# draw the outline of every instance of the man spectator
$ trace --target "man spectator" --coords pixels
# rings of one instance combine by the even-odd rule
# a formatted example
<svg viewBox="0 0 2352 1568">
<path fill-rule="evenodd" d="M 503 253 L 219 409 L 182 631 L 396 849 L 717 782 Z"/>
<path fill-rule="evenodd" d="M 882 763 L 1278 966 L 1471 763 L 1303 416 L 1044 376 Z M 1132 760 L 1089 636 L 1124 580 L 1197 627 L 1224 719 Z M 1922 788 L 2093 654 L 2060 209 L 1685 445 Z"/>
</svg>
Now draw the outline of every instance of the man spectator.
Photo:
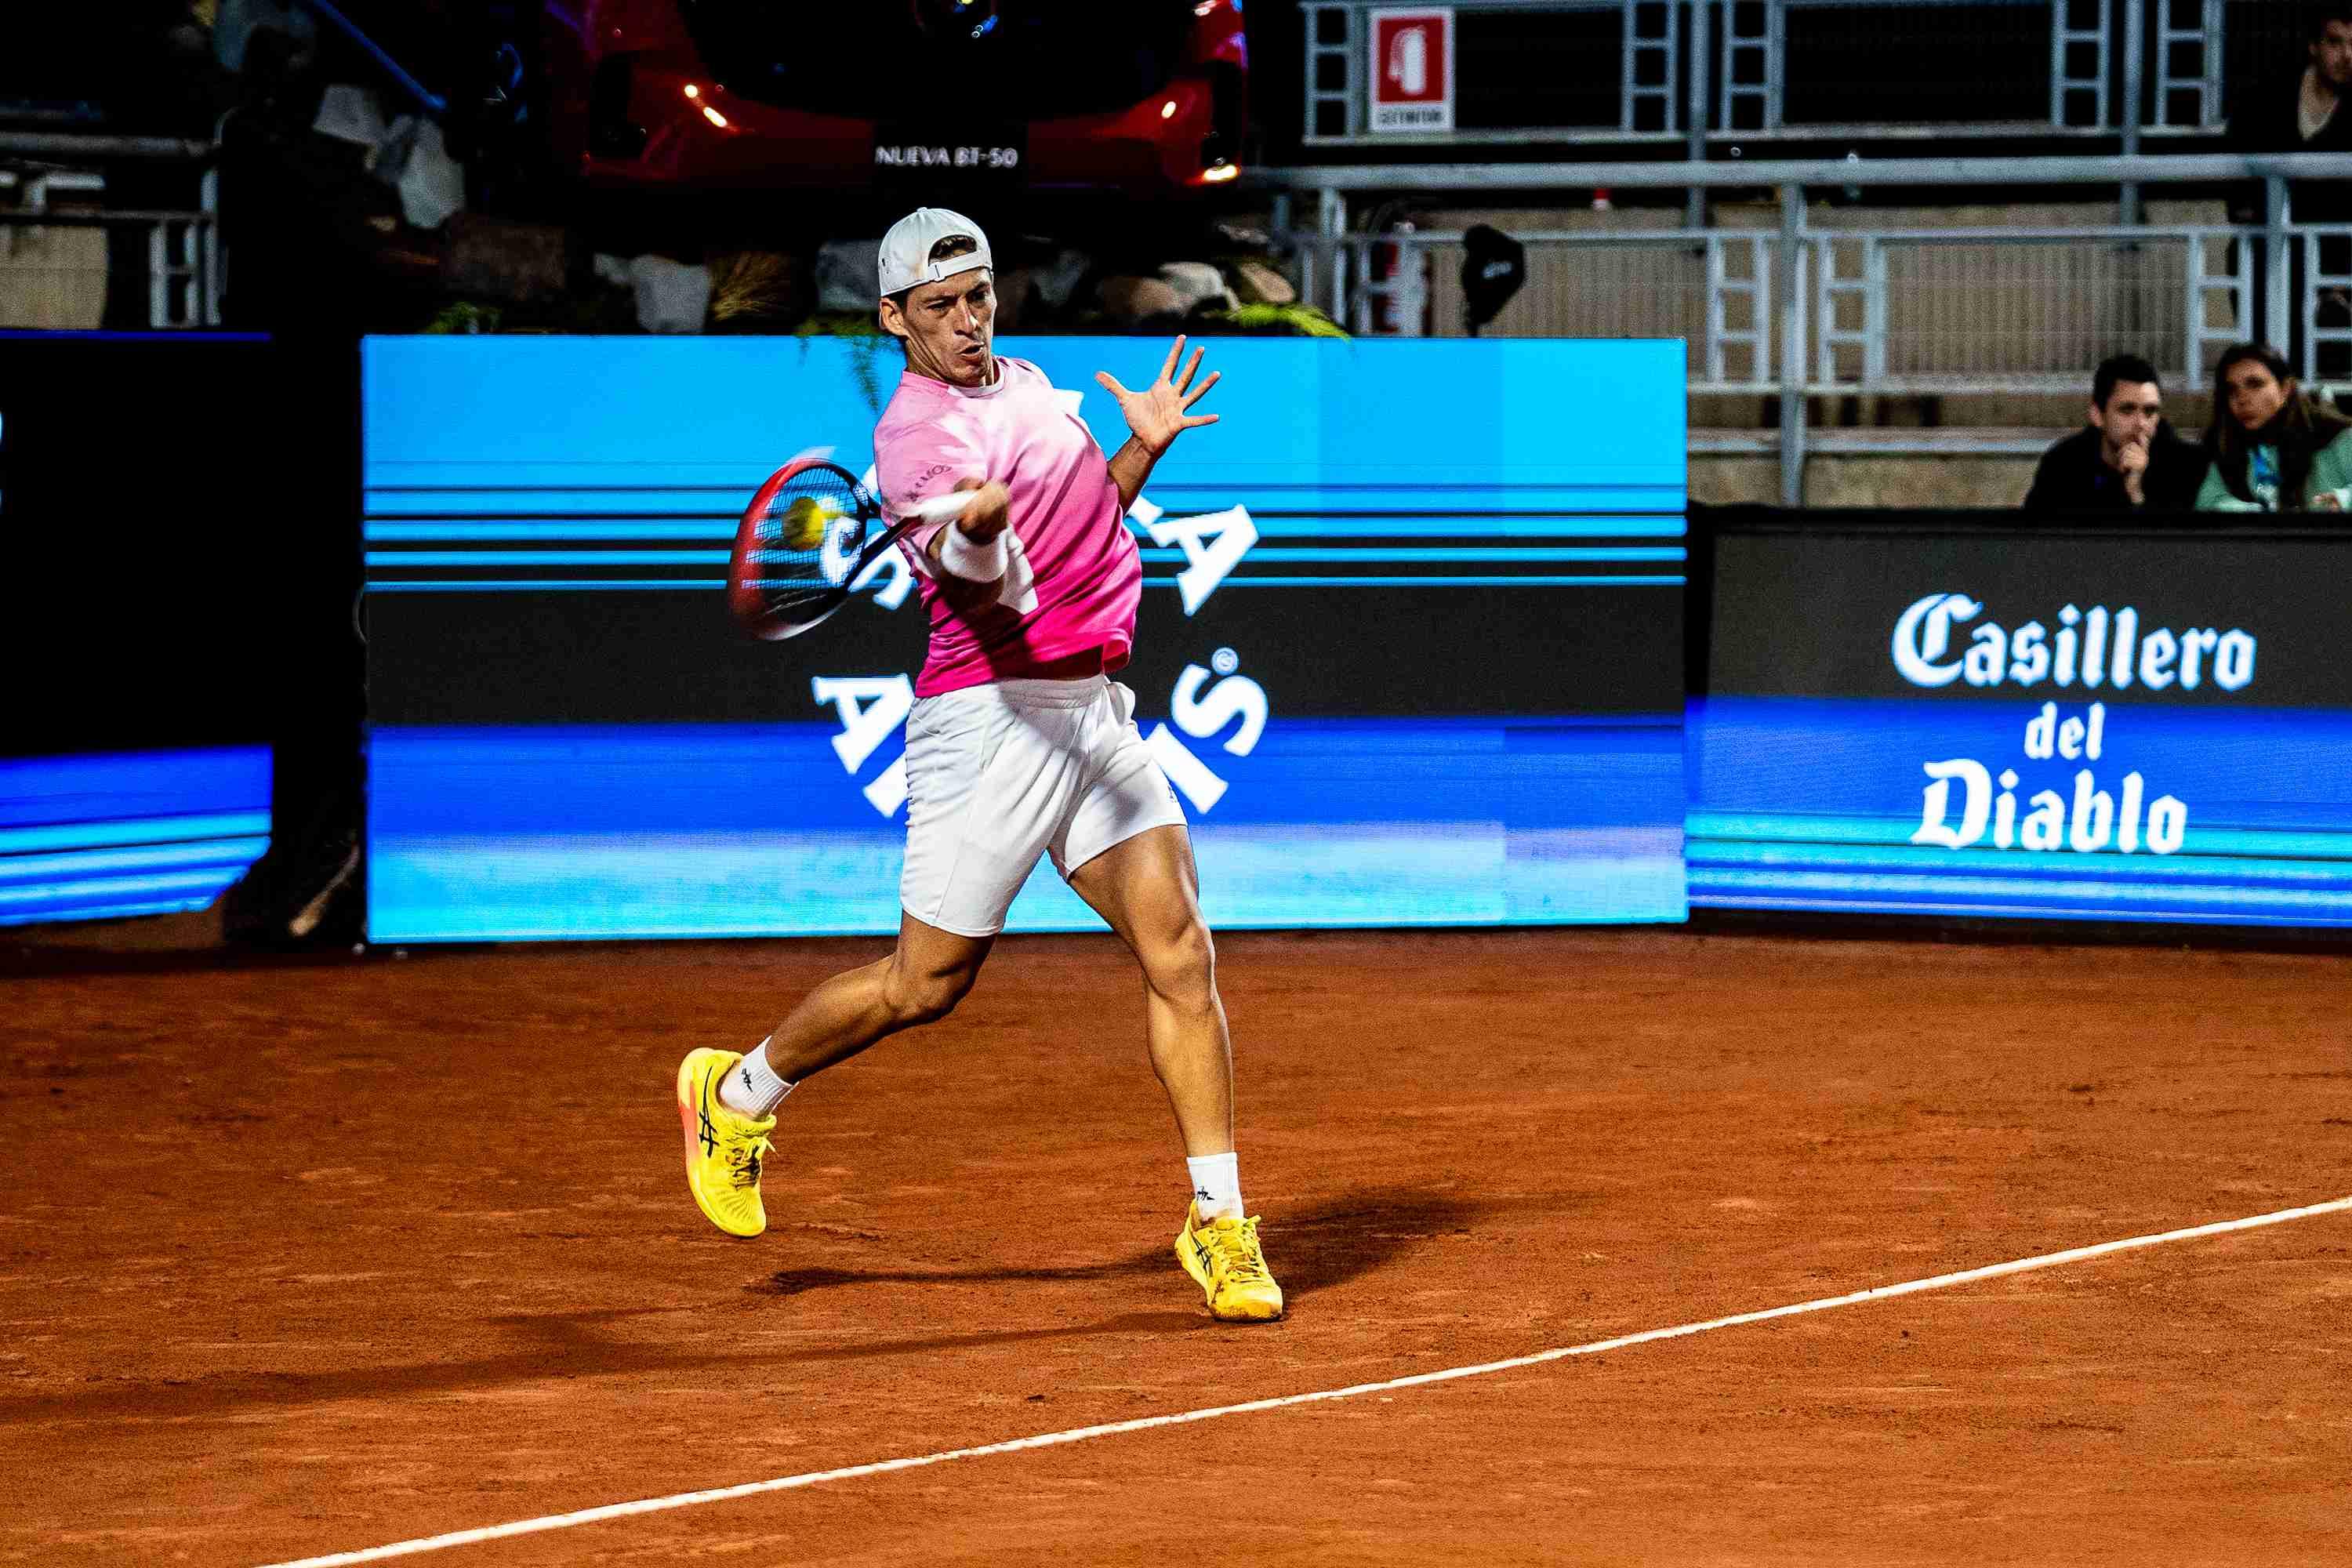
<svg viewBox="0 0 2352 1568">
<path fill-rule="evenodd" d="M 2231 113 L 2235 142 L 2246 153 L 2352 153 L 2352 0 L 2326 0 L 2305 6 L 2305 65 L 2290 85 L 2284 81 Z M 2352 180 L 2304 178 L 2291 182 L 2288 206 L 2291 221 L 2299 224 L 2352 223 Z M 2303 364 L 2305 252 L 2300 245 L 2290 245 L 2289 362 Z M 2328 235 L 2319 239 L 2321 274 L 2340 277 L 2352 263 L 2352 240 Z M 2318 304 L 2318 326 L 2337 330 L 2352 323 L 2352 303 L 2340 289 L 2329 289 Z M 2255 337 L 2267 316 L 2267 268 L 2255 265 L 2250 327 Z M 2268 218 L 2265 189 L 2257 185 L 2250 201 L 2232 205 L 2232 221 L 2263 225 Z M 2341 344 L 2330 343 L 2314 367 L 2323 376 L 2343 375 L 2352 365 Z"/>
<path fill-rule="evenodd" d="M 2055 444 L 2042 458 L 2023 507 L 2031 512 L 2074 512 L 2136 510 L 2186 510 L 2193 508 L 2207 460 L 2200 449 L 2180 438 L 2162 416 L 2160 389 L 2156 370 L 2141 357 L 2124 353 L 2108 358 L 2095 369 L 2086 428 Z"/>
<path fill-rule="evenodd" d="M 2231 115 L 2242 144 L 2247 152 L 2352 152 L 2352 111 L 2346 111 L 2342 100 L 2352 91 L 2352 0 L 2325 0 L 2305 7 L 2306 63 L 2291 86 L 2284 84 Z M 2342 182 L 2329 181 L 2326 191 L 2313 193 L 2340 213 L 2352 205 Z M 2305 183 L 2297 183 L 2294 216 L 2301 218 Z"/>
</svg>

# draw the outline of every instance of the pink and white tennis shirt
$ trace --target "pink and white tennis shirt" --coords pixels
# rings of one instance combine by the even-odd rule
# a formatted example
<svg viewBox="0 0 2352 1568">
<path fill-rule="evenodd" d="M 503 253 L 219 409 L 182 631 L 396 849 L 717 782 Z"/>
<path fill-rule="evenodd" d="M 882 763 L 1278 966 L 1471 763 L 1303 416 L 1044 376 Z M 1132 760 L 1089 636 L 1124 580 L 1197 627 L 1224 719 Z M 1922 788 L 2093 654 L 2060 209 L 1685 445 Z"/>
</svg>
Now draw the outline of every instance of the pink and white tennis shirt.
<svg viewBox="0 0 2352 1568">
<path fill-rule="evenodd" d="M 913 502 L 949 492 L 964 479 L 995 479 L 1008 486 L 1010 524 L 1033 580 L 1035 605 L 1025 614 L 1003 603 L 958 611 L 940 594 L 925 551 L 941 522 L 914 529 L 900 542 L 915 566 L 929 624 L 928 656 L 913 689 L 920 698 L 1007 679 L 1085 673 L 1097 653 L 1101 671 L 1115 671 L 1128 663 L 1140 595 L 1141 562 L 1104 453 L 1042 371 L 1030 362 L 999 356 L 994 382 L 973 389 L 904 373 L 876 431 L 876 461 L 882 504 L 894 516 Z"/>
</svg>

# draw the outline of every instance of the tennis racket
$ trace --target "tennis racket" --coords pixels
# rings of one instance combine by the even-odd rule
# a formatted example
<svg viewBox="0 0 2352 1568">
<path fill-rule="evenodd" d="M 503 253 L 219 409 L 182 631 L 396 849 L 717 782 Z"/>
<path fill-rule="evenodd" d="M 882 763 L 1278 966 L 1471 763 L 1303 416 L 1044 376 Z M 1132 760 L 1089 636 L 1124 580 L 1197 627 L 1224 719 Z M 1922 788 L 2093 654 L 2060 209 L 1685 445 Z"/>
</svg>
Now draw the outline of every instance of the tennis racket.
<svg viewBox="0 0 2352 1568">
<path fill-rule="evenodd" d="M 747 632 L 766 641 L 790 638 L 814 627 L 847 603 L 861 576 L 911 528 L 927 521 L 961 514 L 971 497 L 960 492 L 916 503 L 896 524 L 888 524 L 878 500 L 845 468 L 815 454 L 804 454 L 779 468 L 756 492 L 739 522 L 730 565 L 728 605 L 734 620 Z"/>
</svg>

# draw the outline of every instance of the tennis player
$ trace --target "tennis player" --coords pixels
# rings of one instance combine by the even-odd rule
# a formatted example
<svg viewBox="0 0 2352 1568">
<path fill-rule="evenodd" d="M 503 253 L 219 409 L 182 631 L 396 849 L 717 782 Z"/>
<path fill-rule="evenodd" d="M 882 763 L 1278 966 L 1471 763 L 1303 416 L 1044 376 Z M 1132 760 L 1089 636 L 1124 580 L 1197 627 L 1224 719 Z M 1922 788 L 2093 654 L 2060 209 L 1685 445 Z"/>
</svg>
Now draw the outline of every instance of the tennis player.
<svg viewBox="0 0 2352 1568">
<path fill-rule="evenodd" d="M 1216 1318 L 1244 1322 L 1280 1318 L 1285 1303 L 1243 1205 L 1234 1145 L 1230 1044 L 1182 810 L 1133 722 L 1133 693 L 1107 678 L 1128 662 L 1142 583 L 1139 549 L 1122 521 L 1159 458 L 1181 432 L 1218 418 L 1189 412 L 1220 376 L 1195 380 L 1202 352 L 1184 363 L 1179 337 L 1154 383 L 1136 392 L 1101 373 L 1132 434 L 1109 459 L 1037 365 L 993 353 L 992 259 L 982 229 L 953 211 L 921 207 L 891 227 L 880 248 L 880 324 L 903 344 L 907 367 L 875 434 L 877 478 L 886 511 L 948 493 L 969 492 L 966 510 L 905 536 L 929 620 L 929 648 L 906 729 L 909 811 L 898 945 L 891 956 L 821 984 L 749 1055 L 702 1047 L 687 1055 L 676 1080 L 689 1187 L 703 1214 L 728 1234 L 751 1237 L 766 1227 L 760 1180 L 779 1105 L 796 1084 L 898 1031 L 946 1017 L 974 983 L 1017 893 L 1043 855 L 1133 952 L 1144 978 L 1149 1049 L 1186 1148 L 1191 1204 L 1174 1250 Z"/>
</svg>

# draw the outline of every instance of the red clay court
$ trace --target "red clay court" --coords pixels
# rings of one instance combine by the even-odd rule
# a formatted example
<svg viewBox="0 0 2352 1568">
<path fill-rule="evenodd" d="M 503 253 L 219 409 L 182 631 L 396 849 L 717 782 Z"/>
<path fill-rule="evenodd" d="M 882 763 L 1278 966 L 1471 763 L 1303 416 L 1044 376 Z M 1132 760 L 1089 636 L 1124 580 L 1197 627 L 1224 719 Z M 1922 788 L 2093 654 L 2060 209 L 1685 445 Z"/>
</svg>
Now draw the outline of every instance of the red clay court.
<svg viewBox="0 0 2352 1568">
<path fill-rule="evenodd" d="M 417 1550 L 428 1563 L 1903 1563 L 1972 1561 L 2323 1563 L 2352 1556 L 2352 1213 L 2346 1209 L 1444 1382 L 1366 1386 L 2341 1199 L 2352 1191 L 2352 976 L 2340 955 L 1870 942 L 1612 931 L 1228 937 L 1220 972 L 1236 1037 L 1246 1190 L 1293 1311 L 1271 1328 L 1217 1326 L 1170 1258 L 1181 1167 L 1144 1053 L 1132 966 L 1108 938 L 1009 939 L 961 1013 L 805 1087 L 783 1112 L 764 1238 L 730 1242 L 701 1221 L 683 1190 L 668 1081 L 682 1043 L 739 1041 L 870 942 L 455 950 L 296 965 L 20 948 L 6 962 L 5 1389 L 0 1399 L 5 1562 L 226 1564 L 379 1561 L 401 1542 L 1132 1421 L 1134 1429 Z M 1350 1388 L 1361 1392 L 1171 1425 L 1150 1417 Z"/>
</svg>

